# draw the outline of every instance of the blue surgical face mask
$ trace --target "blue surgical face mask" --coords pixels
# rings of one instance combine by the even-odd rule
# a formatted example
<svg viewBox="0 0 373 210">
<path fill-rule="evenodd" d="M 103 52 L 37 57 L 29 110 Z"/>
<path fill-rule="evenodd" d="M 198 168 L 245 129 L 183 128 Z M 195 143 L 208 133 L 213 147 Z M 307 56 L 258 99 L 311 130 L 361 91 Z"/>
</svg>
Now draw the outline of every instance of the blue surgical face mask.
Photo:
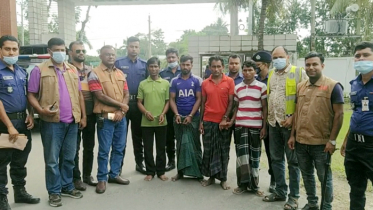
<svg viewBox="0 0 373 210">
<path fill-rule="evenodd" d="M 3 61 L 9 65 L 13 65 L 17 63 L 16 62 L 18 61 L 18 56 L 8 57 L 9 56 L 4 56 L 3 59 Z"/>
<path fill-rule="evenodd" d="M 172 69 L 178 66 L 178 62 L 176 61 L 172 63 L 168 63 L 168 67 Z"/>
<path fill-rule="evenodd" d="M 53 52 L 53 53 L 52 57 L 55 62 L 59 64 L 63 63 L 65 60 L 66 56 L 66 52 Z"/>
<path fill-rule="evenodd" d="M 373 61 L 358 61 L 354 63 L 354 69 L 360 73 L 362 74 L 366 74 L 372 71 L 373 69 Z"/>
<path fill-rule="evenodd" d="M 273 60 L 273 65 L 277 70 L 281 70 L 285 68 L 287 63 L 287 62 L 286 58 L 278 58 Z"/>
</svg>

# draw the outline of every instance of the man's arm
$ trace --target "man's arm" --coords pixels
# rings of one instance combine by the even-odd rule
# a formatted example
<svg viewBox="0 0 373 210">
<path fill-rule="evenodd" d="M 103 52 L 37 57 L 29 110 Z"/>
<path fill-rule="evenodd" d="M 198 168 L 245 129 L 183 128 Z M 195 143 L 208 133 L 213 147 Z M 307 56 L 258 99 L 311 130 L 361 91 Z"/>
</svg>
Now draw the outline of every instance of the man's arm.
<svg viewBox="0 0 373 210">
<path fill-rule="evenodd" d="M 268 107 L 267 104 L 267 98 L 261 100 L 262 106 L 263 118 L 263 122 L 262 124 L 263 128 L 266 128 L 267 124 Z"/>
<path fill-rule="evenodd" d="M 229 100 L 228 103 L 227 109 L 225 115 L 226 116 L 227 116 L 231 113 L 233 104 L 233 100 L 234 96 L 233 95 L 229 95 L 228 100 Z"/>
<path fill-rule="evenodd" d="M 81 115 L 82 119 L 84 118 L 85 120 L 86 116 L 85 103 L 83 93 L 82 95 L 82 91 L 79 91 L 79 99 L 81 111 Z"/>
<path fill-rule="evenodd" d="M 196 101 L 190 114 L 190 115 L 194 116 L 196 112 L 197 112 L 200 107 L 202 99 L 202 95 L 201 92 L 196 92 Z"/>
<path fill-rule="evenodd" d="M 128 90 L 124 90 L 123 95 L 124 93 L 124 97 L 122 103 L 126 105 L 129 103 L 129 91 Z"/>
<path fill-rule="evenodd" d="M 170 96 L 169 105 L 171 108 L 171 109 L 174 113 L 176 116 L 178 113 L 177 106 L 175 101 L 176 95 L 176 93 L 172 92 L 170 92 Z"/>
<path fill-rule="evenodd" d="M 344 111 L 343 108 L 343 104 L 333 104 L 333 108 L 334 114 L 333 124 L 330 136 L 330 140 L 336 140 L 337 137 L 342 126 L 343 122 Z"/>
<path fill-rule="evenodd" d="M 119 102 L 104 94 L 103 94 L 102 90 L 98 90 L 93 92 L 94 94 L 97 99 L 98 100 L 102 103 L 109 106 L 121 108 L 125 106 L 126 104 Z"/>
<path fill-rule="evenodd" d="M 203 121 L 203 119 L 205 108 L 205 104 L 207 100 L 207 96 L 203 96 L 202 94 L 201 106 L 200 111 L 200 123 L 204 122 Z"/>
</svg>

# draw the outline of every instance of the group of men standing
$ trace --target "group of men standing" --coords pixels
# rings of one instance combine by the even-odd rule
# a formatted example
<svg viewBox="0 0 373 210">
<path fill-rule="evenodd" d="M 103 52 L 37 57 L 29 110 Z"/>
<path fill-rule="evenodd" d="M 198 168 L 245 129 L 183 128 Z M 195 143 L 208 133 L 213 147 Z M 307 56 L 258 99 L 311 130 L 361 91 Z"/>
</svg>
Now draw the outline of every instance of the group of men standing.
<svg viewBox="0 0 373 210">
<path fill-rule="evenodd" d="M 229 73 L 224 74 L 224 59 L 219 56 L 211 56 L 208 61 L 211 75 L 204 80 L 192 73 L 193 57 L 186 55 L 179 57 L 177 49 L 166 50 L 168 67 L 160 72 L 160 61 L 156 56 L 144 61 L 138 57 L 140 42 L 135 36 L 127 40 L 127 57 L 117 59 L 114 47 L 107 45 L 100 49 L 101 64 L 93 69 L 84 64 L 85 49 L 81 41 L 72 42 L 69 46 L 70 63 L 66 62 L 66 47 L 63 39 L 53 38 L 48 41 L 48 52 L 52 58 L 33 68 L 29 81 L 27 72 L 17 65 L 19 47 L 17 39 L 11 36 L 1 36 L 0 41 L 0 120 L 0 132 L 9 134 L 9 141 L 16 141 L 20 133 L 29 138 L 24 151 L 13 149 L 0 149 L 0 209 L 10 210 L 7 198 L 7 166 L 10 162 L 10 173 L 17 203 L 39 203 L 41 199 L 32 197 L 25 189 L 26 163 L 31 147 L 31 131 L 33 124 L 33 110 L 40 116 L 40 129 L 44 152 L 46 184 L 49 196 L 49 205 L 56 207 L 62 205 L 61 196 L 82 198 L 87 185 L 96 186 L 96 193 L 105 193 L 107 182 L 125 185 L 131 183 L 121 175 L 126 146 L 127 131 L 130 120 L 136 166 L 136 170 L 146 175 L 144 180 L 149 181 L 156 175 L 163 181 L 169 180 L 164 173 L 177 167 L 177 174 L 170 179 L 176 181 L 187 176 L 197 178 L 203 186 L 213 185 L 218 178 L 222 188 L 228 191 L 227 177 L 231 137 L 233 132 L 236 152 L 237 187 L 233 191 L 234 195 L 249 192 L 262 197 L 264 202 L 286 201 L 284 209 L 298 209 L 300 173 L 302 174 L 308 202 L 303 210 L 319 209 L 314 174 L 315 167 L 319 179 L 326 190 L 322 192 L 325 202 L 322 209 L 331 209 L 333 197 L 332 174 L 326 164 L 335 150 L 337 137 L 343 121 L 343 88 L 341 84 L 323 75 L 324 56 L 313 51 L 305 57 L 305 69 L 291 65 L 288 52 L 283 46 L 275 47 L 271 53 L 263 51 L 257 53 L 249 60 L 242 62 L 238 55 L 231 55 L 228 59 Z M 352 81 L 351 103 L 353 110 L 350 128 L 340 152 L 346 156 L 345 163 L 347 178 L 351 187 L 350 198 L 350 209 L 364 209 L 367 181 L 373 174 L 371 146 L 373 137 L 372 131 L 373 103 L 371 79 L 373 75 L 373 43 L 364 42 L 355 47 L 355 69 L 361 74 Z M 259 170 L 262 139 L 265 144 L 271 178 L 268 195 L 259 189 Z M 94 137 L 96 126 L 99 146 L 97 158 L 98 164 L 97 181 L 91 176 L 93 161 Z M 79 168 L 79 151 L 82 137 L 83 146 L 83 161 L 82 176 Z M 289 195 L 285 177 L 285 156 L 289 170 Z M 156 143 L 156 160 L 153 156 L 154 139 Z M 201 147 L 200 134 L 202 134 L 203 153 Z M 269 70 L 271 62 L 274 68 Z"/>
</svg>

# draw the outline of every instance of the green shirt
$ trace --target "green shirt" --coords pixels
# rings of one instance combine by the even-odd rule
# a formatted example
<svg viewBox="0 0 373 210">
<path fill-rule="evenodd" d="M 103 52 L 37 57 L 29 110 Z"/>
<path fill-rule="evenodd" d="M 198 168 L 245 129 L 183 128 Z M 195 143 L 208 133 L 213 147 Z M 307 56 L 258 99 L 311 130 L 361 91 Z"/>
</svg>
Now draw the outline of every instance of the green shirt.
<svg viewBox="0 0 373 210">
<path fill-rule="evenodd" d="M 150 112 L 155 119 L 153 121 L 149 121 L 143 113 L 142 117 L 141 126 L 146 127 L 167 126 L 166 116 L 163 123 L 159 125 L 159 117 L 163 110 L 167 100 L 169 100 L 169 82 L 166 80 L 159 77 L 156 81 L 152 80 L 150 76 L 147 79 L 142 81 L 139 85 L 137 99 L 143 99 L 143 103 L 146 110 Z"/>
</svg>

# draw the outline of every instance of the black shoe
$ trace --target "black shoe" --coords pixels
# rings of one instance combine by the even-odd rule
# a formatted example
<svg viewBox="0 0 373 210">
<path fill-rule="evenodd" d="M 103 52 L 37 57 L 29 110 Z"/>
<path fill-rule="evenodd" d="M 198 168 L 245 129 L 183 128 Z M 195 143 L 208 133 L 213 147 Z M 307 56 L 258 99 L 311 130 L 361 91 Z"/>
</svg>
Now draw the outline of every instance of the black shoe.
<svg viewBox="0 0 373 210">
<path fill-rule="evenodd" d="M 136 171 L 137 171 L 145 175 L 148 175 L 146 173 L 146 169 L 142 163 L 140 164 L 136 164 Z"/>
<path fill-rule="evenodd" d="M 89 177 L 84 177 L 83 180 L 83 182 L 91 186 L 97 186 L 98 182 L 91 176 L 87 176 Z"/>
<path fill-rule="evenodd" d="M 7 196 L 8 195 L 0 194 L 0 210 L 11 210 L 11 209 L 8 202 Z"/>
<path fill-rule="evenodd" d="M 26 189 L 23 187 L 14 187 L 14 197 L 15 203 L 23 203 L 32 204 L 36 204 L 40 202 L 40 198 L 35 198 L 31 195 L 27 193 Z"/>
<path fill-rule="evenodd" d="M 174 161 L 170 161 L 167 165 L 165 169 L 167 172 L 172 170 L 175 169 L 175 162 Z"/>
</svg>

